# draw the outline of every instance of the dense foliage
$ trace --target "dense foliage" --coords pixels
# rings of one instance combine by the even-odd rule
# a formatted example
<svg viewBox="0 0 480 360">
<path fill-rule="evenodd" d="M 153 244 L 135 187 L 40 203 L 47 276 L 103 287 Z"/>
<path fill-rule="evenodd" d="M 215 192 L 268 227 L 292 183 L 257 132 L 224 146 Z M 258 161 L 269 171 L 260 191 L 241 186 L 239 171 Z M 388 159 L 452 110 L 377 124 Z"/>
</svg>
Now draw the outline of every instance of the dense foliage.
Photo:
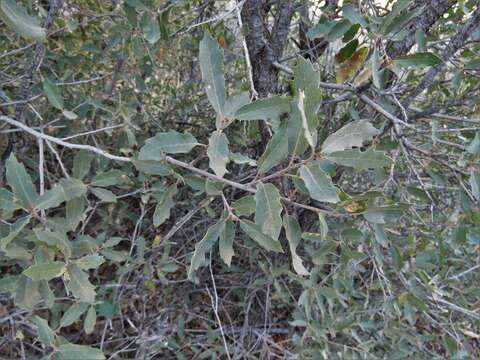
<svg viewBox="0 0 480 360">
<path fill-rule="evenodd" d="M 120 1 L 0 1 L 0 358 L 48 359 L 249 359 L 471 359 L 480 357 L 480 96 L 480 7 L 475 0 L 389 1 L 196 1 L 130 0 Z"/>
</svg>

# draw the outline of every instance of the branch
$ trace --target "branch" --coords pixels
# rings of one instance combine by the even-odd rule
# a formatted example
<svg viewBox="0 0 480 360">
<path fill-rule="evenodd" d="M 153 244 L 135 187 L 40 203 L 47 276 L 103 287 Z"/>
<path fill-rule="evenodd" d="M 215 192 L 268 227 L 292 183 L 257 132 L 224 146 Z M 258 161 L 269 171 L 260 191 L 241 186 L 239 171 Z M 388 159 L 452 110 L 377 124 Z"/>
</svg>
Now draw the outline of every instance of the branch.
<svg viewBox="0 0 480 360">
<path fill-rule="evenodd" d="M 420 30 L 427 32 L 436 22 L 440 18 L 453 6 L 458 2 L 455 0 L 431 0 L 427 1 L 423 0 L 416 0 L 412 10 L 424 5 L 424 8 L 420 15 L 411 20 L 407 26 L 408 32 L 407 36 L 401 42 L 391 42 L 387 44 L 387 53 L 390 58 L 395 58 L 408 52 L 416 42 L 415 37 L 416 30 Z"/>
<path fill-rule="evenodd" d="M 132 158 L 114 155 L 96 147 L 88 145 L 71 143 L 63 140 L 37 131 L 18 121 L 6 116 L 0 116 L 0 121 L 3 121 L 13 126 L 17 127 L 39 139 L 54 143 L 71 149 L 83 150 L 95 153 L 108 159 L 123 162 L 131 162 Z M 247 192 L 256 193 L 256 189 L 240 183 L 217 176 L 206 171 L 195 167 L 187 163 L 180 161 L 169 156 L 165 156 L 164 161 L 176 166 L 183 168 L 192 172 Z M 281 200 L 294 206 L 318 213 L 324 213 L 339 217 L 339 214 L 329 209 L 324 209 L 298 203 L 282 196 Z"/>
<path fill-rule="evenodd" d="M 452 57 L 464 44 L 473 32 L 480 24 L 480 7 L 477 7 L 472 16 L 463 27 L 458 30 L 458 31 L 448 44 L 441 55 L 443 62 L 431 68 L 426 74 L 422 80 L 414 90 L 407 98 L 404 103 L 404 107 L 407 108 L 416 97 L 431 85 L 437 76 L 446 66 L 446 64 Z"/>
</svg>

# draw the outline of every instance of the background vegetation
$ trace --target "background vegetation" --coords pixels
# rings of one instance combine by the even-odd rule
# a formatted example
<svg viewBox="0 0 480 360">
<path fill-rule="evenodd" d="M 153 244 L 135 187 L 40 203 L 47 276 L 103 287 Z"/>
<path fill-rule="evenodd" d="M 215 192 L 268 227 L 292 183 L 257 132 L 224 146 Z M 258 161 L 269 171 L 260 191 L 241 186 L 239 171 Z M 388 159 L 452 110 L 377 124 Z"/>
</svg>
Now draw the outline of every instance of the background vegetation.
<svg viewBox="0 0 480 360">
<path fill-rule="evenodd" d="M 195 1 L 152 0 L 70 1 L 0 0 L 0 358 L 16 359 L 480 359 L 480 116 L 480 7 L 475 0 L 322 1 L 294 0 Z"/>
</svg>

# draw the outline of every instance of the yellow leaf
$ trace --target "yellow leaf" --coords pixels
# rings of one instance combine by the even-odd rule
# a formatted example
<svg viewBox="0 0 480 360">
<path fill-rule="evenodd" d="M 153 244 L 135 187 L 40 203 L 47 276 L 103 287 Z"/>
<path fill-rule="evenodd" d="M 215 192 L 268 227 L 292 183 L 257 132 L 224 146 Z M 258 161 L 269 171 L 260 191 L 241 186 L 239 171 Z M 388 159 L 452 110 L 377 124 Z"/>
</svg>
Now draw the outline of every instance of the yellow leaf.
<svg viewBox="0 0 480 360">
<path fill-rule="evenodd" d="M 228 45 L 226 39 L 223 35 L 219 35 L 217 39 L 217 40 L 219 44 L 222 48 L 227 49 L 228 47 Z"/>
<path fill-rule="evenodd" d="M 358 70 L 365 60 L 368 54 L 368 47 L 362 47 L 355 52 L 350 58 L 342 63 L 338 66 L 336 75 L 337 83 L 341 84 L 351 77 Z"/>
<path fill-rule="evenodd" d="M 368 66 L 362 70 L 355 79 L 354 82 L 354 86 L 357 87 L 361 86 L 362 85 L 370 79 L 372 75 L 372 70 L 371 66 Z"/>
</svg>

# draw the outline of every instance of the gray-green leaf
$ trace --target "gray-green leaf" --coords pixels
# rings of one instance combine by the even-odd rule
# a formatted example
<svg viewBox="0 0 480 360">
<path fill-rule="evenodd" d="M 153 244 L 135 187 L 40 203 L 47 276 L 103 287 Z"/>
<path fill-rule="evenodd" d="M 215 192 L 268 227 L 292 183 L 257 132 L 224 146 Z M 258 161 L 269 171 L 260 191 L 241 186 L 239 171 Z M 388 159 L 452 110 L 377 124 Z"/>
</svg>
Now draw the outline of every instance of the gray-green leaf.
<svg viewBox="0 0 480 360">
<path fill-rule="evenodd" d="M 296 218 L 292 216 L 285 215 L 283 219 L 283 224 L 285 229 L 285 233 L 289 244 L 289 248 L 291 253 L 292 259 L 292 265 L 294 269 L 297 274 L 306 276 L 309 275 L 308 270 L 304 267 L 303 262 L 299 255 L 296 253 L 296 249 L 301 239 L 301 228 Z"/>
<path fill-rule="evenodd" d="M 90 188 L 91 192 L 102 201 L 105 202 L 111 202 L 116 203 L 117 199 L 116 195 L 112 192 L 106 189 L 105 189 L 94 187 Z"/>
<path fill-rule="evenodd" d="M 327 154 L 336 151 L 341 151 L 343 150 L 362 146 L 365 142 L 370 140 L 381 132 L 375 128 L 366 120 L 360 120 L 348 124 L 329 136 L 327 138 L 323 143 L 321 149 L 324 154 Z"/>
<path fill-rule="evenodd" d="M 223 53 L 217 42 L 212 37 L 209 32 L 205 32 L 204 36 L 200 44 L 199 55 L 200 67 L 204 84 L 208 99 L 217 113 L 224 114 L 224 110 L 226 94 L 225 89 L 225 81 L 223 71 Z"/>
<path fill-rule="evenodd" d="M 34 229 L 33 231 L 37 239 L 45 244 L 59 248 L 66 257 L 70 256 L 72 251 L 70 243 L 66 234 L 64 233 L 53 231 L 48 230 Z"/>
<path fill-rule="evenodd" d="M 415 67 L 423 67 L 434 66 L 439 64 L 443 61 L 439 57 L 432 53 L 428 52 L 420 52 L 418 53 L 401 56 L 395 59 L 395 64 L 406 67 L 412 66 Z"/>
<path fill-rule="evenodd" d="M 258 170 L 260 174 L 266 173 L 268 171 L 273 167 L 277 165 L 288 156 L 288 149 L 287 128 L 284 122 L 275 133 L 268 143 L 264 153 L 262 155 L 258 161 Z"/>
<path fill-rule="evenodd" d="M 235 118 L 241 120 L 260 120 L 273 119 L 278 118 L 281 114 L 289 112 L 290 106 L 291 97 L 273 96 L 272 97 L 255 101 L 240 108 L 235 114 Z"/>
<path fill-rule="evenodd" d="M 48 322 L 44 319 L 43 319 L 38 316 L 34 316 L 33 319 L 38 329 L 38 334 L 39 338 L 43 345 L 47 347 L 51 347 L 54 346 L 55 342 L 55 334 L 53 330 L 49 327 Z"/>
<path fill-rule="evenodd" d="M 81 302 L 79 303 L 75 303 L 71 305 L 63 315 L 60 321 L 60 327 L 66 327 L 71 325 L 75 322 L 87 311 L 88 305 L 88 304 Z"/>
<path fill-rule="evenodd" d="M 18 201 L 19 205 L 27 209 L 33 209 L 38 199 L 38 195 L 36 191 L 35 187 L 30 176 L 26 171 L 24 165 L 18 162 L 12 152 L 7 161 L 6 168 L 6 175 L 7 181 L 13 191 L 15 196 Z"/>
<path fill-rule="evenodd" d="M 229 266 L 231 265 L 231 261 L 234 254 L 233 246 L 233 242 L 235 234 L 235 226 L 234 221 L 228 220 L 225 222 L 225 226 L 219 237 L 219 250 L 220 256 L 226 265 Z"/>
<path fill-rule="evenodd" d="M 67 344 L 63 344 L 58 347 L 57 352 L 60 360 L 104 360 L 105 358 L 103 352 L 99 349 L 88 346 L 83 345 Z"/>
<path fill-rule="evenodd" d="M 84 330 L 87 335 L 92 333 L 94 331 L 96 320 L 97 314 L 96 316 L 96 311 L 94 306 L 90 306 L 90 307 L 86 315 L 84 322 Z"/>
<path fill-rule="evenodd" d="M 225 220 L 221 220 L 209 228 L 206 233 L 202 240 L 195 245 L 195 250 L 191 260 L 190 266 L 188 272 L 188 278 L 190 281 L 194 281 L 194 274 L 196 270 L 202 266 L 205 261 L 205 256 L 206 252 L 210 250 L 219 237 L 225 227 Z"/>
<path fill-rule="evenodd" d="M 227 171 L 226 166 L 229 161 L 229 147 L 228 149 L 229 142 L 226 136 L 223 132 L 215 131 L 211 136 L 209 140 L 209 145 L 207 151 L 207 156 L 208 154 L 210 168 L 214 171 L 217 176 L 223 177 Z"/>
<path fill-rule="evenodd" d="M 50 81 L 49 79 L 45 79 L 43 82 L 43 89 L 45 94 L 51 105 L 60 110 L 64 110 L 64 104 L 63 99 L 58 90 L 57 86 Z"/>
<path fill-rule="evenodd" d="M 125 173 L 121 171 L 116 169 L 113 169 L 99 174 L 95 176 L 90 184 L 91 186 L 104 187 L 110 186 L 117 185 L 125 181 L 126 175 Z"/>
<path fill-rule="evenodd" d="M 2 0 L 0 3 L 0 19 L 15 32 L 24 37 L 39 42 L 44 42 L 46 39 L 46 30 L 40 26 L 38 19 L 27 14 L 24 8 L 18 5 L 16 1 L 12 0 Z"/>
<path fill-rule="evenodd" d="M 304 182 L 308 190 L 311 197 L 316 200 L 325 202 L 336 203 L 340 200 L 338 195 L 339 191 L 333 184 L 331 179 L 321 168 L 318 162 L 312 162 L 307 165 L 302 165 L 299 171 L 300 175 Z"/>
<path fill-rule="evenodd" d="M 189 153 L 193 148 L 199 144 L 195 138 L 190 133 L 182 134 L 175 131 L 170 131 L 165 133 L 159 133 L 155 136 L 146 140 L 145 145 L 140 149 L 139 160 L 155 160 L 159 161 L 163 159 L 162 153 L 170 153 L 174 154 L 179 153 Z"/>
<path fill-rule="evenodd" d="M 255 214 L 255 223 L 260 226 L 262 232 L 275 240 L 278 240 L 282 225 L 281 213 L 283 209 L 280 200 L 280 194 L 277 188 L 272 183 L 264 184 L 259 182 L 257 186 L 257 190 L 255 194 L 256 209 Z"/>
<path fill-rule="evenodd" d="M 326 158 L 340 165 L 345 166 L 352 167 L 358 170 L 371 169 L 377 169 L 382 168 L 391 164 L 391 160 L 384 152 L 380 151 L 376 151 L 370 148 L 363 152 L 358 149 L 352 149 L 341 151 L 332 152 L 326 155 Z"/>
<path fill-rule="evenodd" d="M 148 43 L 155 44 L 159 40 L 161 35 L 159 23 L 157 17 L 152 14 L 148 12 L 144 12 L 141 21 L 141 25 L 144 36 Z"/>
<path fill-rule="evenodd" d="M 79 266 L 75 264 L 71 264 L 68 268 L 68 274 L 69 280 L 67 284 L 67 287 L 72 293 L 76 298 L 83 302 L 92 303 L 95 301 L 95 286 L 92 285 L 89 280 L 88 274 L 81 270 Z"/>
<path fill-rule="evenodd" d="M 177 185 L 173 184 L 163 193 L 161 197 L 156 206 L 153 217 L 153 222 L 155 227 L 159 226 L 166 220 L 170 217 L 170 212 L 171 208 L 175 205 L 173 198 L 177 192 Z"/>
<path fill-rule="evenodd" d="M 58 261 L 52 261 L 50 262 L 42 263 L 30 266 L 30 267 L 23 271 L 24 275 L 35 281 L 43 280 L 47 280 L 47 281 L 60 276 L 65 272 L 66 267 L 65 263 Z"/>
<path fill-rule="evenodd" d="M 96 254 L 94 255 L 87 255 L 75 261 L 79 268 L 83 270 L 94 269 L 98 268 L 99 266 L 103 264 L 105 260 L 103 256 Z"/>
<path fill-rule="evenodd" d="M 477 200 L 478 201 L 480 201 L 480 173 L 477 171 L 472 170 L 471 173 L 470 179 L 469 180 L 471 188 L 472 194 Z"/>
<path fill-rule="evenodd" d="M 263 233 L 260 226 L 248 220 L 241 220 L 240 225 L 241 229 L 253 240 L 261 246 L 267 250 L 276 252 L 283 253 L 283 250 L 279 241 L 274 239 L 271 237 Z"/>
</svg>

